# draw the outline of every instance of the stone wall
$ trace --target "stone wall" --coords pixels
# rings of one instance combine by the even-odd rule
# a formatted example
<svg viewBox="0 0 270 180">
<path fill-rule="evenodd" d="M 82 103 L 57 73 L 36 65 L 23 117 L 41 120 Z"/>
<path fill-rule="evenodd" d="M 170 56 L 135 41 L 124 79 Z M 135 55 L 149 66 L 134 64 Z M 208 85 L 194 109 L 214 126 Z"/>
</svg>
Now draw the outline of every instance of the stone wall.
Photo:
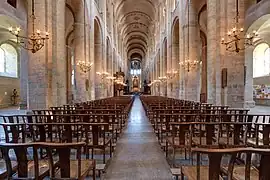
<svg viewBox="0 0 270 180">
<path fill-rule="evenodd" d="M 270 85 L 270 76 L 261 76 L 263 77 L 259 77 L 253 78 L 253 84 L 256 85 L 262 85 L 262 84 L 266 85 Z"/>
</svg>

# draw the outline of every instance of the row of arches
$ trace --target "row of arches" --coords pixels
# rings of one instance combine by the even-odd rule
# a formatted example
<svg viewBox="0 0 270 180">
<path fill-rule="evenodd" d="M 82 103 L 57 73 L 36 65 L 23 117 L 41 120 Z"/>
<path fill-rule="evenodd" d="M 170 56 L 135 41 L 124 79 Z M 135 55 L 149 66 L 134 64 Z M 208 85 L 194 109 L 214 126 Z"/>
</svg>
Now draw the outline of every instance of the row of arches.
<svg viewBox="0 0 270 180">
<path fill-rule="evenodd" d="M 253 39 L 255 46 L 246 48 L 245 55 L 241 54 L 235 54 L 227 52 L 219 42 L 220 41 L 217 37 L 222 36 L 220 30 L 216 28 L 217 33 L 215 43 L 212 37 L 208 37 L 208 11 L 206 1 L 200 1 L 197 5 L 191 0 L 191 8 L 190 18 L 194 18 L 189 22 L 192 24 L 187 24 L 186 19 L 176 16 L 165 38 L 164 42 L 158 40 L 157 44 L 161 43 L 155 51 L 155 62 L 158 67 L 154 66 L 154 70 L 159 72 L 150 74 L 152 80 L 156 79 L 165 73 L 170 71 L 174 68 L 179 72 L 173 82 L 167 81 L 166 87 L 167 92 L 160 87 L 153 87 L 156 91 L 156 95 L 160 90 L 165 94 L 174 97 L 206 102 L 213 96 L 216 100 L 210 103 L 225 104 L 229 104 L 234 106 L 233 101 L 238 103 L 235 107 L 246 105 L 242 101 L 249 104 L 249 97 L 252 96 L 252 82 L 256 85 L 269 77 L 270 72 L 269 27 L 269 14 L 264 12 L 267 9 L 265 1 L 257 2 L 249 1 L 248 6 L 254 11 L 258 11 L 256 19 L 252 15 L 246 14 L 247 35 L 256 29 L 261 37 Z M 195 60 L 199 61 L 196 67 L 193 71 L 188 71 L 183 64 L 179 65 L 179 61 L 186 61 L 191 60 Z M 215 49 L 211 50 L 207 48 L 209 42 L 206 41 L 210 38 L 211 48 L 215 44 Z M 187 49 L 187 42 L 188 40 L 194 43 L 189 45 L 190 55 Z M 222 19 L 228 23 L 228 28 L 230 28 L 230 19 Z M 168 37 L 170 44 L 164 46 L 165 42 Z M 245 12 L 255 14 L 249 10 L 241 9 Z M 186 35 L 189 27 L 192 35 Z M 161 72 L 159 70 L 159 62 L 161 56 Z M 264 81 L 263 85 L 270 84 L 268 81 Z M 208 61 L 209 56 L 215 63 Z M 237 67 L 230 67 L 236 63 Z M 228 7 L 233 5 L 225 3 Z M 226 17 L 230 11 L 225 12 Z M 195 94 L 199 94 L 201 96 L 195 97 Z M 217 51 L 211 54 L 210 51 Z M 213 68 L 213 72 L 208 71 Z M 257 6 L 257 8 L 251 7 L 252 6 Z M 193 94 L 189 95 L 193 90 Z M 161 49 L 161 55 L 159 52 Z M 232 98 L 232 93 L 234 97 Z"/>
</svg>

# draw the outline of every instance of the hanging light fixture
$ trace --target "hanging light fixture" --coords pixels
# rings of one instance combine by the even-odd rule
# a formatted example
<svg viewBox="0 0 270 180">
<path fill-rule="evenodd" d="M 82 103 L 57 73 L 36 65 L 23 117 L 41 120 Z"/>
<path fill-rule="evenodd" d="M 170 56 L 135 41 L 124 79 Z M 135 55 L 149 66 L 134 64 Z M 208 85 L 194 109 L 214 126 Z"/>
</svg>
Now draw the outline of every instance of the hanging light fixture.
<svg viewBox="0 0 270 180">
<path fill-rule="evenodd" d="M 79 66 L 80 70 L 85 73 L 89 72 L 90 71 L 93 64 L 94 63 L 87 62 L 86 59 L 86 1 L 84 0 L 84 25 L 83 23 L 84 27 L 84 60 L 81 60 L 77 62 L 77 66 Z"/>
<path fill-rule="evenodd" d="M 248 46 L 252 46 L 253 44 L 253 40 L 257 35 L 258 37 L 258 32 L 256 31 L 254 31 L 250 34 L 248 34 L 245 36 L 244 28 L 239 26 L 239 0 L 236 0 L 236 15 L 235 19 L 236 19 L 235 27 L 228 31 L 227 36 L 229 40 L 227 41 L 229 42 L 225 42 L 225 38 L 222 38 L 221 43 L 221 44 L 225 45 L 227 51 L 239 53 L 240 51 L 245 50 L 245 47 Z M 241 45 L 242 43 L 242 47 Z"/>
<path fill-rule="evenodd" d="M 37 29 L 35 29 L 35 19 L 36 21 L 35 11 L 34 0 L 32 0 L 32 13 L 30 17 L 32 20 L 32 33 L 29 37 L 20 35 L 21 29 L 20 27 L 16 27 L 16 28 L 13 27 L 9 27 L 9 31 L 12 35 L 16 36 L 17 42 L 17 44 L 23 48 L 32 52 L 33 53 L 35 53 L 44 47 L 46 40 L 50 39 L 49 38 L 49 33 L 47 32 L 41 32 L 41 30 Z"/>
<path fill-rule="evenodd" d="M 189 72 L 190 70 L 191 69 L 196 67 L 199 62 L 198 60 L 191 60 L 190 57 L 190 51 L 189 47 L 190 45 L 189 41 L 190 43 L 189 37 L 190 39 L 190 23 L 189 25 L 190 21 L 190 0 L 188 2 L 188 27 L 187 25 L 188 31 L 188 36 L 187 34 L 188 38 L 187 44 L 188 52 L 188 59 L 183 62 L 178 63 L 185 69 Z"/>
<path fill-rule="evenodd" d="M 165 76 L 157 78 L 162 82 L 160 83 L 165 83 L 166 82 L 168 78 Z"/>
<path fill-rule="evenodd" d="M 166 76 L 168 80 L 171 80 L 175 78 L 178 73 L 178 71 L 173 69 L 174 70 L 168 71 L 166 74 L 168 75 Z"/>
</svg>

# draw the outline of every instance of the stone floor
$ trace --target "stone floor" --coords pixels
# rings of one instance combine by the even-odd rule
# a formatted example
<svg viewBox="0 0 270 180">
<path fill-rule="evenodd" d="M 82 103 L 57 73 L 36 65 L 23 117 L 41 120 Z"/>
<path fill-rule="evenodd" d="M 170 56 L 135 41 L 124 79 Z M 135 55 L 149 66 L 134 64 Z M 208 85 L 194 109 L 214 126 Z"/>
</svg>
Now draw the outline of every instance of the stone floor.
<svg viewBox="0 0 270 180">
<path fill-rule="evenodd" d="M 119 140 L 114 155 L 105 175 L 105 180 L 150 180 L 154 179 L 159 180 L 166 180 L 172 179 L 169 166 L 165 158 L 164 154 L 159 145 L 151 125 L 148 120 L 146 116 L 140 100 L 137 97 L 132 107 L 128 125 L 123 134 Z"/>
<path fill-rule="evenodd" d="M 269 114 L 270 116 L 270 106 L 255 106 L 254 108 L 250 109 L 249 115 L 250 114 L 264 114 L 268 115 Z"/>
<path fill-rule="evenodd" d="M 15 107 L 11 107 L 5 108 L 0 109 L 0 115 L 5 115 L 14 114 L 19 115 L 28 113 L 27 112 L 27 110 L 19 110 L 19 107 L 13 106 Z"/>
</svg>

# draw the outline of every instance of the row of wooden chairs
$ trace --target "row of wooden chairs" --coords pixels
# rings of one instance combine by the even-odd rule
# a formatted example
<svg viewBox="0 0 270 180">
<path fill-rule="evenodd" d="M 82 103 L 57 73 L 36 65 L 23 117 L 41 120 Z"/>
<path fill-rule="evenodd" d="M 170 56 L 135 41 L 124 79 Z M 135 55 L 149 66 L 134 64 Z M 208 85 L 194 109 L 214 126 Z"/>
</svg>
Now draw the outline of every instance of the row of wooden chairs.
<svg viewBox="0 0 270 180">
<path fill-rule="evenodd" d="M 96 162 L 100 159 L 99 155 L 102 150 L 103 157 L 102 161 L 104 165 L 109 161 L 108 156 L 111 157 L 117 140 L 126 124 L 129 112 L 133 102 L 132 97 L 124 97 L 122 98 L 111 98 L 89 102 L 80 103 L 73 105 L 66 105 L 58 107 L 52 107 L 49 109 L 42 109 L 34 110 L 27 115 L 16 115 L 0 116 L 3 121 L 0 125 L 3 129 L 3 132 L 5 136 L 3 144 L 13 148 L 13 151 L 22 148 L 27 149 L 26 154 L 32 156 L 32 159 L 37 159 L 37 165 L 33 166 L 35 173 L 31 175 L 23 169 L 23 173 L 20 178 L 36 179 L 42 179 L 49 176 L 52 179 L 71 178 L 80 179 L 84 179 L 89 172 L 87 168 L 91 164 L 93 179 L 95 179 L 95 170 L 100 171 Z M 18 161 L 14 167 L 10 168 L 10 164 L 6 161 L 7 169 L 0 169 L 0 179 L 9 176 L 16 177 L 22 170 L 18 165 Z M 71 161 L 73 156 L 77 157 L 78 154 L 88 160 L 88 164 L 81 164 Z M 3 152 L 7 148 L 3 146 L 2 158 L 6 159 L 16 159 L 17 154 Z M 45 168 L 45 164 L 42 164 L 44 158 L 49 158 L 53 157 L 53 160 L 58 159 L 57 163 L 49 161 L 49 168 Z M 75 150 L 79 150 L 76 156 L 69 146 L 64 145 L 80 144 L 84 144 L 75 148 Z M 58 150 L 60 145 L 59 154 L 65 154 L 65 159 L 53 156 Z M 69 173 L 65 170 L 61 170 L 60 165 L 67 169 L 68 163 L 66 162 L 72 162 Z M 48 143 L 50 146 L 51 151 L 47 149 Z M 73 171 L 80 167 L 81 171 Z M 23 168 L 25 168 L 27 163 L 24 162 Z M 65 151 L 71 152 L 70 156 Z M 53 166 L 56 171 L 51 171 Z M 61 171 L 60 175 L 55 173 Z M 87 109 L 85 105 L 88 104 Z M 32 162 L 31 165 L 36 164 Z"/>
<path fill-rule="evenodd" d="M 270 130 L 269 115 L 256 115 L 248 114 L 248 109 L 232 109 L 226 106 L 213 106 L 213 105 L 174 99 L 162 97 L 158 98 L 149 97 L 142 97 L 144 107 L 156 133 L 159 141 L 164 150 L 169 162 L 174 168 L 171 169 L 173 174 L 181 177 L 182 180 L 186 177 L 189 179 L 205 179 L 209 180 L 226 179 L 240 180 L 245 179 L 269 179 L 269 173 L 265 171 L 264 174 L 261 170 L 267 166 L 265 161 L 262 160 L 270 147 Z M 260 154 L 256 158 L 259 162 L 259 166 L 254 166 L 253 161 L 251 164 L 251 153 Z M 193 166 L 193 160 L 197 160 L 197 166 Z M 200 154 L 207 154 L 207 158 L 203 155 Z M 259 150 L 254 150 L 254 148 L 259 148 Z M 244 159 L 242 154 L 246 154 Z M 180 159 L 180 168 L 178 168 Z M 233 165 L 237 162 L 237 166 Z"/>
<path fill-rule="evenodd" d="M 85 142 L 88 149 L 84 149 L 88 157 L 90 149 L 92 154 L 93 159 L 94 151 L 95 149 L 99 149 L 103 151 L 103 163 L 106 164 L 106 149 L 109 149 L 109 154 L 111 158 L 113 150 L 112 143 L 113 143 L 112 139 L 112 135 L 108 128 L 108 124 L 104 123 L 42 123 L 23 123 L 19 124 L 9 123 L 5 123 L 1 124 L 4 128 L 6 139 L 6 143 L 15 143 L 38 142 L 49 142 L 62 143 Z"/>
<path fill-rule="evenodd" d="M 43 143 L 40 142 L 36 143 L 19 143 L 17 144 L 1 143 L 0 146 L 6 165 L 4 173 L 0 174 L 0 178 L 3 179 L 6 177 L 9 179 L 31 179 L 36 180 L 43 179 L 48 176 L 51 179 L 76 179 L 80 180 L 85 179 L 91 172 L 93 179 L 96 179 L 95 170 L 96 164 L 95 160 L 86 158 L 83 155 L 83 150 L 86 144 L 84 142 L 74 143 Z M 43 156 L 38 155 L 42 150 Z"/>
<path fill-rule="evenodd" d="M 191 151 L 196 157 L 196 165 L 182 165 L 179 174 L 182 180 L 186 177 L 190 180 L 270 180 L 270 172 L 268 166 L 270 159 L 270 149 L 241 148 L 212 149 L 206 148 L 192 148 Z M 255 154 L 259 156 L 259 163 L 255 165 L 252 164 L 252 159 L 251 157 Z M 245 163 L 243 164 L 239 164 L 238 159 L 238 155 L 242 155 Z M 208 166 L 202 164 L 202 159 L 208 158 Z M 228 158 L 227 159 L 228 163 L 224 164 L 224 159 Z"/>
</svg>

